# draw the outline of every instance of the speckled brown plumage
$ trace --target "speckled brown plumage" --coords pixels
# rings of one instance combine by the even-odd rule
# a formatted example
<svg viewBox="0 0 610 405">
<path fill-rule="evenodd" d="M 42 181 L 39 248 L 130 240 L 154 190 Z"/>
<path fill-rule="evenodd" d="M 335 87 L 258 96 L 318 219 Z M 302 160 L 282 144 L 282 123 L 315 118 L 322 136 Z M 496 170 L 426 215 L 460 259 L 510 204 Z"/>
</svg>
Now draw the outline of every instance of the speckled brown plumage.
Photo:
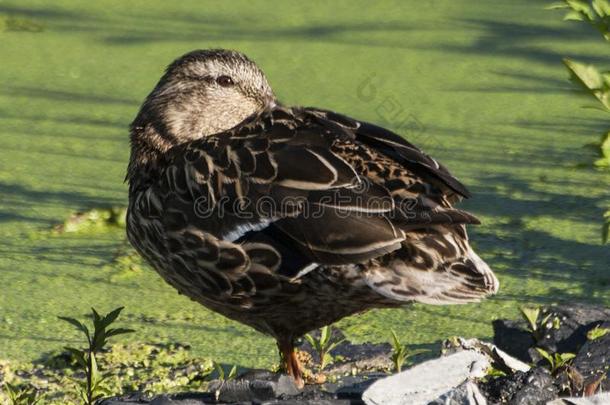
<svg viewBox="0 0 610 405">
<path fill-rule="evenodd" d="M 357 312 L 376 307 L 394 307 L 416 301 L 435 304 L 472 302 L 495 292 L 499 283 L 489 268 L 469 247 L 465 225 L 478 223 L 475 217 L 452 206 L 469 193 L 444 167 L 399 136 L 385 129 L 325 110 L 279 106 L 260 69 L 240 53 L 218 50 L 192 52 L 173 63 L 143 106 L 132 127 L 132 154 L 128 174 L 130 197 L 127 226 L 129 240 L 169 284 L 183 294 L 209 308 L 275 338 L 285 358 L 286 368 L 299 380 L 298 362 L 290 358 L 294 338 Z"/>
</svg>

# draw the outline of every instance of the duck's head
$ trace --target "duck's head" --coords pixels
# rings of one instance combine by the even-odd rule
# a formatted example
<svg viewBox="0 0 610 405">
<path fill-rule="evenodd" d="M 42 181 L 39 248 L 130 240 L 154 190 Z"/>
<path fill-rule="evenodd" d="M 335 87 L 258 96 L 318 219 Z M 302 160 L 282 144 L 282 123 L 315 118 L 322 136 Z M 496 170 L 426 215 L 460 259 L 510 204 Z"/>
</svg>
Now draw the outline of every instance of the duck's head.
<svg viewBox="0 0 610 405">
<path fill-rule="evenodd" d="M 158 83 L 146 99 L 131 126 L 132 158 L 138 160 L 146 159 L 146 155 L 139 157 L 133 154 L 146 154 L 153 151 L 163 152 L 175 145 L 227 130 L 235 126 L 248 117 L 274 105 L 275 97 L 266 77 L 256 64 L 241 53 L 228 50 L 217 49 L 213 50 L 198 50 L 187 53 L 170 64 Z"/>
</svg>

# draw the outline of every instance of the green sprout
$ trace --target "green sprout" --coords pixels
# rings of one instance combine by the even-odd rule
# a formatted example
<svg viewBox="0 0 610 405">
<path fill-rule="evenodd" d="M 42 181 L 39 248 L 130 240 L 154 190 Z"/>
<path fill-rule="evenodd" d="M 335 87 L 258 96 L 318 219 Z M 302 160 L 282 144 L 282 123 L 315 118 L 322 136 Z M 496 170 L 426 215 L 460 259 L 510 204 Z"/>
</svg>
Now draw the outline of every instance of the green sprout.
<svg viewBox="0 0 610 405">
<path fill-rule="evenodd" d="M 567 365 L 570 361 L 576 357 L 576 355 L 572 353 L 555 353 L 552 355 L 548 353 L 548 352 L 541 348 L 535 348 L 542 357 L 547 360 L 551 374 L 555 374 L 558 370 Z"/>
<path fill-rule="evenodd" d="M 592 341 L 602 337 L 606 335 L 610 330 L 609 328 L 603 328 L 599 325 L 598 325 L 587 332 L 587 339 Z"/>
<path fill-rule="evenodd" d="M 406 361 L 412 356 L 426 352 L 426 350 L 417 350 L 413 351 L 408 349 L 407 346 L 402 344 L 399 339 L 397 335 L 393 329 L 391 329 L 391 333 L 392 337 L 391 341 L 392 349 L 392 353 L 391 357 L 394 367 L 394 371 L 398 372 L 402 371 L 402 368 Z"/>
<path fill-rule="evenodd" d="M 485 376 L 481 378 L 481 381 L 486 382 L 500 377 L 504 377 L 508 375 L 505 371 L 499 369 L 491 365 L 486 371 L 486 372 Z"/>
<path fill-rule="evenodd" d="M 542 318 L 540 317 L 542 310 L 538 307 L 534 308 L 530 307 L 521 307 L 520 311 L 523 318 L 527 323 L 528 329 L 536 341 L 539 341 L 543 336 L 545 327 L 544 326 L 549 320 L 551 315 L 549 314 Z M 553 328 L 558 329 L 560 325 L 560 322 L 558 318 L 553 318 Z"/>
<path fill-rule="evenodd" d="M 216 401 L 218 402 L 220 398 L 221 391 L 226 382 L 235 378 L 237 374 L 237 366 L 234 364 L 227 375 L 223 366 L 219 363 L 213 361 L 213 366 L 216 371 L 219 377 L 216 379 L 220 381 L 220 385 L 217 386 L 214 393 Z"/>
<path fill-rule="evenodd" d="M 93 334 L 91 334 L 88 327 L 76 319 L 67 317 L 59 316 L 58 318 L 72 325 L 85 335 L 87 342 L 87 348 L 83 350 L 71 347 L 64 347 L 75 358 L 77 362 L 84 370 L 86 378 L 84 382 L 78 382 L 79 392 L 84 403 L 88 405 L 92 405 L 96 400 L 109 393 L 103 383 L 105 379 L 98 367 L 96 358 L 96 354 L 103 350 L 109 338 L 113 336 L 134 332 L 130 329 L 120 328 L 108 328 L 118 317 L 124 307 L 119 307 L 103 316 L 99 315 L 96 310 L 92 307 L 93 321 Z"/>
<path fill-rule="evenodd" d="M 5 391 L 8 397 L 10 405 L 37 405 L 42 398 L 42 396 L 38 396 L 37 390 L 33 387 L 25 387 L 23 388 L 14 386 L 7 382 L 5 382 Z"/>
<path fill-rule="evenodd" d="M 213 366 L 216 371 L 218 375 L 218 380 L 222 381 L 226 381 L 231 380 L 235 378 L 237 374 L 237 366 L 235 365 L 231 368 L 228 374 L 225 373 L 225 369 L 224 368 L 220 363 L 214 362 L 213 361 Z"/>
<path fill-rule="evenodd" d="M 332 330 L 330 326 L 326 326 L 320 329 L 320 337 L 317 339 L 309 334 L 304 335 L 306 339 L 317 353 L 319 358 L 319 369 L 322 370 L 329 364 L 333 361 L 330 351 L 331 351 L 344 341 L 344 339 L 338 340 L 332 340 Z"/>
</svg>

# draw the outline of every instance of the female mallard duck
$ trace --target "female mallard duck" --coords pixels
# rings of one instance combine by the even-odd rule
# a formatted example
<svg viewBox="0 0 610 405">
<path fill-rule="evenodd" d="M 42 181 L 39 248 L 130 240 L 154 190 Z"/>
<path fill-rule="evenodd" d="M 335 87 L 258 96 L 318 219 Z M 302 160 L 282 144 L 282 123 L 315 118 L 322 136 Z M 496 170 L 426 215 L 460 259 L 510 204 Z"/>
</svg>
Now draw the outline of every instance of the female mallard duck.
<svg viewBox="0 0 610 405">
<path fill-rule="evenodd" d="M 217 312 L 276 338 L 286 371 L 302 386 L 301 370 L 293 350 L 294 339 L 311 330 L 335 322 L 343 317 L 377 307 L 397 307 L 415 301 L 433 304 L 471 303 L 497 291 L 499 283 L 490 269 L 469 246 L 465 225 L 479 223 L 475 217 L 452 206 L 470 193 L 444 167 L 398 135 L 377 126 L 321 109 L 282 106 L 278 103 L 262 71 L 242 53 L 224 50 L 198 50 L 187 54 L 173 62 L 143 104 L 131 127 L 131 155 L 127 177 L 130 186 L 127 231 L 129 240 L 165 280 L 183 294 Z"/>
</svg>

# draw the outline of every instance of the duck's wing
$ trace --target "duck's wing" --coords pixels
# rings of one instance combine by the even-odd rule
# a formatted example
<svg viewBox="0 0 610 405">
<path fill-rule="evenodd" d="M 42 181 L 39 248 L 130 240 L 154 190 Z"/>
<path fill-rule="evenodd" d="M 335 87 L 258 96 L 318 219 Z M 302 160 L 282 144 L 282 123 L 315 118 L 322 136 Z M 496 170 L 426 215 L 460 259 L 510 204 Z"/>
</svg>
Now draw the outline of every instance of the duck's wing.
<svg viewBox="0 0 610 405">
<path fill-rule="evenodd" d="M 352 133 L 356 139 L 382 153 L 401 165 L 420 178 L 444 189 L 444 194 L 452 203 L 463 198 L 468 198 L 472 195 L 463 184 L 449 172 L 447 168 L 401 136 L 386 129 L 367 122 L 358 120 L 327 110 L 316 108 L 307 108 L 306 111 L 326 125 L 332 123 Z"/>
</svg>

